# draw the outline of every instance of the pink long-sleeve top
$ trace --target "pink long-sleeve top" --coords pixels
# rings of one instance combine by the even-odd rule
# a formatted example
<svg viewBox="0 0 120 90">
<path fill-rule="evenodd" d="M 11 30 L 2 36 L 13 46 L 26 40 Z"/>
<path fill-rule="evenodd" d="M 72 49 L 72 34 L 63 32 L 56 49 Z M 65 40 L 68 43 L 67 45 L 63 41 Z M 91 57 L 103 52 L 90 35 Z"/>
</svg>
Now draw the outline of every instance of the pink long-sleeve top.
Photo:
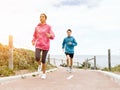
<svg viewBox="0 0 120 90">
<path fill-rule="evenodd" d="M 50 46 L 50 39 L 54 39 L 55 36 L 52 30 L 51 31 L 51 27 L 47 24 L 42 25 L 42 24 L 39 23 L 35 29 L 33 36 L 33 38 L 32 42 L 35 42 L 35 47 L 43 50 L 49 50 Z M 46 35 L 47 33 L 50 34 L 50 37 L 49 37 Z"/>
</svg>

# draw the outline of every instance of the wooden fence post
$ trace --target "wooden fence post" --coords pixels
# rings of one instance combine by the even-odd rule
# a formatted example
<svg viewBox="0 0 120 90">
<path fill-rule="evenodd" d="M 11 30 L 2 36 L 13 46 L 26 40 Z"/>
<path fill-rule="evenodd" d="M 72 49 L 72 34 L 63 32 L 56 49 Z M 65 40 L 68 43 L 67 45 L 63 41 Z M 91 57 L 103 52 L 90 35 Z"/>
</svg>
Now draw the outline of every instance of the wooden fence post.
<svg viewBox="0 0 120 90">
<path fill-rule="evenodd" d="M 96 56 L 94 56 L 94 71 L 96 68 Z"/>
<path fill-rule="evenodd" d="M 56 65 L 56 59 L 54 57 L 54 65 Z"/>
<path fill-rule="evenodd" d="M 9 68 L 13 70 L 13 36 L 11 35 L 9 35 L 9 50 L 10 54 L 9 59 Z"/>
<path fill-rule="evenodd" d="M 63 58 L 61 61 L 61 62 L 63 66 Z"/>
<path fill-rule="evenodd" d="M 85 69 L 89 68 L 88 67 L 88 57 L 85 61 Z"/>
<path fill-rule="evenodd" d="M 108 50 L 108 68 L 110 72 L 111 70 L 111 53 L 109 48 Z"/>
<path fill-rule="evenodd" d="M 77 67 L 79 67 L 79 62 L 77 62 Z"/>
<path fill-rule="evenodd" d="M 50 54 L 48 54 L 48 64 L 50 64 Z"/>
</svg>

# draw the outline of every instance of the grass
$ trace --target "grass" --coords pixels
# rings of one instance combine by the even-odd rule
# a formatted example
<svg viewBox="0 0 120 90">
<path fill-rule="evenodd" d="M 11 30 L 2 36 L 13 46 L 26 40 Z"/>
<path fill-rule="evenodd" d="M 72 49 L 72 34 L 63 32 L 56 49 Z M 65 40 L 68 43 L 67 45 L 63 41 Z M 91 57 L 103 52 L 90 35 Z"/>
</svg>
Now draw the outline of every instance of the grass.
<svg viewBox="0 0 120 90">
<path fill-rule="evenodd" d="M 35 59 L 35 55 L 34 57 L 35 52 L 31 50 L 22 48 L 13 48 L 13 64 L 14 68 L 13 66 L 14 69 L 12 70 L 8 68 L 10 56 L 9 54 L 10 54 L 9 50 L 10 52 L 10 47 L 8 45 L 4 45 L 0 43 L 0 77 L 10 76 L 14 75 L 19 74 L 27 73 L 36 71 L 38 66 L 36 61 Z M 56 67 L 50 64 L 47 64 L 47 70 Z"/>
<path fill-rule="evenodd" d="M 120 64 L 118 65 L 117 65 L 111 68 L 111 70 L 110 70 L 106 67 L 101 70 L 105 71 L 109 71 L 120 75 Z"/>
<path fill-rule="evenodd" d="M 18 70 L 19 69 L 15 70 L 16 69 L 12 70 L 10 69 L 6 66 L 7 67 L 1 67 L 0 70 L 0 77 L 11 76 L 22 74 L 30 73 L 33 72 L 37 71 L 37 64 L 35 65 L 27 67 L 29 68 L 24 69 L 20 70 L 22 69 Z M 52 69 L 57 67 L 55 66 L 54 66 L 51 64 L 47 64 L 46 68 L 47 66 L 46 70 Z M 34 75 L 33 76 L 34 78 Z"/>
<path fill-rule="evenodd" d="M 0 77 L 8 76 L 13 75 L 15 75 L 15 72 L 7 67 L 4 67 L 0 68 Z"/>
</svg>

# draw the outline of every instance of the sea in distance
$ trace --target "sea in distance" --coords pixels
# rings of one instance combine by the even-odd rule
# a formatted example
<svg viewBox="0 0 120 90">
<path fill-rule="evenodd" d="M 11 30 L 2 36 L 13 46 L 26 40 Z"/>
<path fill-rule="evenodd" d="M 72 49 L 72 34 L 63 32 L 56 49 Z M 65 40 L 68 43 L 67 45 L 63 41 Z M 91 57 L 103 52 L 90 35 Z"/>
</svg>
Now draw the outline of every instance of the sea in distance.
<svg viewBox="0 0 120 90">
<path fill-rule="evenodd" d="M 96 57 L 96 65 L 101 68 L 108 67 L 108 56 L 106 55 L 78 55 L 74 55 L 74 60 L 73 58 L 74 61 L 72 62 L 78 62 L 82 64 L 84 61 L 88 59 L 88 60 L 94 58 L 94 56 Z M 120 64 L 120 55 L 111 55 L 111 60 L 110 58 L 111 64 L 112 67 L 116 66 Z M 56 62 L 58 65 L 61 64 L 61 60 L 66 60 L 66 59 L 65 55 L 50 55 L 50 58 L 55 60 L 53 61 Z M 94 63 L 94 61 L 92 60 L 88 61 L 91 63 Z"/>
</svg>

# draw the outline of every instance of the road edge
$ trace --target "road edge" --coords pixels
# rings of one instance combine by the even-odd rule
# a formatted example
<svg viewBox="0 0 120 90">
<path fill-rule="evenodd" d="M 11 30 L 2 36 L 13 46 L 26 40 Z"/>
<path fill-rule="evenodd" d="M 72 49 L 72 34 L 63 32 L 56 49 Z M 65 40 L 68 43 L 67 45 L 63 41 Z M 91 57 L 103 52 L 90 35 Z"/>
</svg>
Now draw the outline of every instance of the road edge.
<svg viewBox="0 0 120 90">
<path fill-rule="evenodd" d="M 15 76 L 3 77 L 0 78 L 0 83 L 2 83 L 13 80 L 25 78 L 29 77 L 33 77 L 39 74 L 37 73 L 39 72 L 32 72 L 34 73 L 30 73 L 18 75 Z M 58 69 L 56 68 L 48 70 L 47 69 L 46 73 L 52 72 Z"/>
<path fill-rule="evenodd" d="M 119 84 L 120 84 L 120 75 L 110 72 L 106 71 L 96 70 L 96 71 L 104 74 L 105 75 L 110 76 L 112 80 L 113 80 Z"/>
</svg>

